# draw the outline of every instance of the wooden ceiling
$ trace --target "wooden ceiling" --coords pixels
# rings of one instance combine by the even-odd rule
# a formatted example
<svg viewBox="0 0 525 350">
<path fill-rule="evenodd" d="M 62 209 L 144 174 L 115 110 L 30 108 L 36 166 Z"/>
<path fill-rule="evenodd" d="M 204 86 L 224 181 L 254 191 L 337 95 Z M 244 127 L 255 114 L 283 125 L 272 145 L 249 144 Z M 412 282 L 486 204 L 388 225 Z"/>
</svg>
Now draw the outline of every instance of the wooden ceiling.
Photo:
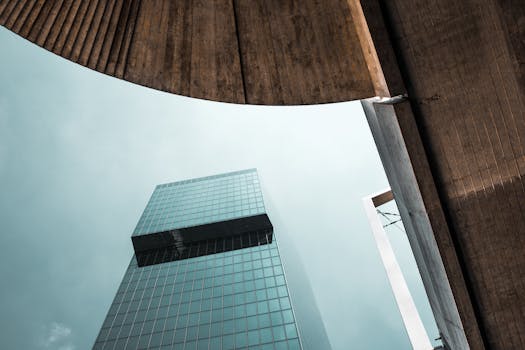
<svg viewBox="0 0 525 350">
<path fill-rule="evenodd" d="M 156 89 L 180 95 L 225 102 L 271 105 L 315 104 L 353 100 L 374 96 L 374 86 L 362 48 L 358 22 L 353 19 L 359 15 L 353 0 L 181 0 L 177 1 L 163 0 L 2 0 L 0 4 L 0 24 L 36 44 L 67 59 L 103 73 Z"/>
</svg>

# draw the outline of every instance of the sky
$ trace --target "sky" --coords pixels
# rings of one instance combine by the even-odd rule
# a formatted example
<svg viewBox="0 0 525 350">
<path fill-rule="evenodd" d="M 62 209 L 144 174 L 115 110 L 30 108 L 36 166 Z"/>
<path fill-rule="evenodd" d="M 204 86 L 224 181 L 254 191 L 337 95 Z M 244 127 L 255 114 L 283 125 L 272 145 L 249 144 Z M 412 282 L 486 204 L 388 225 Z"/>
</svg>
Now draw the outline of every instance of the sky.
<svg viewBox="0 0 525 350">
<path fill-rule="evenodd" d="M 0 280 L 0 338 L 5 349 L 51 349 L 66 350 L 89 349 L 93 343 L 132 254 L 131 234 L 156 184 L 250 168 L 258 169 L 270 217 L 280 229 L 279 242 L 281 249 L 294 249 L 302 261 L 333 349 L 410 349 L 409 343 L 363 209 L 361 198 L 389 186 L 359 102 L 295 107 L 244 106 L 205 101 L 163 93 L 100 74 L 61 58 L 38 47 L 0 27 L 0 228 Z M 389 234 L 416 301 L 433 339 L 437 336 L 408 244 L 401 230 L 392 230 Z"/>
</svg>

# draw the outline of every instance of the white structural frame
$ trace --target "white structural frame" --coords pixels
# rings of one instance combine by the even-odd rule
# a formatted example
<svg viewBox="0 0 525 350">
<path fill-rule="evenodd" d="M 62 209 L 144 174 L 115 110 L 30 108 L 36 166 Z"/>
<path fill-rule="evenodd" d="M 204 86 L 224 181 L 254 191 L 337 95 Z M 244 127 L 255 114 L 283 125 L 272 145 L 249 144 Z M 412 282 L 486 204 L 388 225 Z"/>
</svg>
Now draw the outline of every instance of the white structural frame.
<svg viewBox="0 0 525 350">
<path fill-rule="evenodd" d="M 412 346 L 413 350 L 430 350 L 434 349 L 426 331 L 404 277 L 389 240 L 379 216 L 376 208 L 394 199 L 391 189 L 389 188 L 382 191 L 363 198 L 363 203 L 372 231 L 374 237 L 398 307 Z"/>
</svg>

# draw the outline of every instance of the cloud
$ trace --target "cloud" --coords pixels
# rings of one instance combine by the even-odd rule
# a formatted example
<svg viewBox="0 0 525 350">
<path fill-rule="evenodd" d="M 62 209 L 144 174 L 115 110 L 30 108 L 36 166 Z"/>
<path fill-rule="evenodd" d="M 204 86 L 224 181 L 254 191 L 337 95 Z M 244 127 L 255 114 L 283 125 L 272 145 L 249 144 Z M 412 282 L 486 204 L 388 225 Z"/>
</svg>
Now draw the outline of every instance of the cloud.
<svg viewBox="0 0 525 350">
<path fill-rule="evenodd" d="M 48 326 L 46 328 L 46 334 L 42 342 L 42 346 L 45 348 L 61 350 L 74 350 L 75 348 L 70 341 L 70 337 L 72 333 L 71 328 L 63 324 L 57 322 L 53 322 Z"/>
</svg>

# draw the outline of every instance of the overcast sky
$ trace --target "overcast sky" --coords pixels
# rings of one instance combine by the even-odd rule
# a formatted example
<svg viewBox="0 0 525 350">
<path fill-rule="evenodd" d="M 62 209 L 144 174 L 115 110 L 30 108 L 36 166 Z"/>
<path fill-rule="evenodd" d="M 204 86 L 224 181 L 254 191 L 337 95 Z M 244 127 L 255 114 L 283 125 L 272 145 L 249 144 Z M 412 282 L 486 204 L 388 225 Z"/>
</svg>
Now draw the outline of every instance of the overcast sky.
<svg viewBox="0 0 525 350">
<path fill-rule="evenodd" d="M 359 102 L 303 107 L 261 107 L 232 105 L 198 100 L 166 94 L 112 78 L 79 66 L 50 53 L 0 27 L 0 246 L 0 335 L 3 349 L 88 349 L 92 345 L 132 254 L 130 235 L 156 184 L 254 167 L 258 169 L 269 210 L 282 222 L 281 245 L 293 245 L 302 259 L 334 350 L 353 349 L 409 349 L 409 344 L 361 204 L 361 198 L 388 185 Z M 424 295 L 401 231 L 390 232 L 416 300 L 424 300 Z M 423 304 L 423 317 L 428 324 L 432 316 Z"/>
</svg>

